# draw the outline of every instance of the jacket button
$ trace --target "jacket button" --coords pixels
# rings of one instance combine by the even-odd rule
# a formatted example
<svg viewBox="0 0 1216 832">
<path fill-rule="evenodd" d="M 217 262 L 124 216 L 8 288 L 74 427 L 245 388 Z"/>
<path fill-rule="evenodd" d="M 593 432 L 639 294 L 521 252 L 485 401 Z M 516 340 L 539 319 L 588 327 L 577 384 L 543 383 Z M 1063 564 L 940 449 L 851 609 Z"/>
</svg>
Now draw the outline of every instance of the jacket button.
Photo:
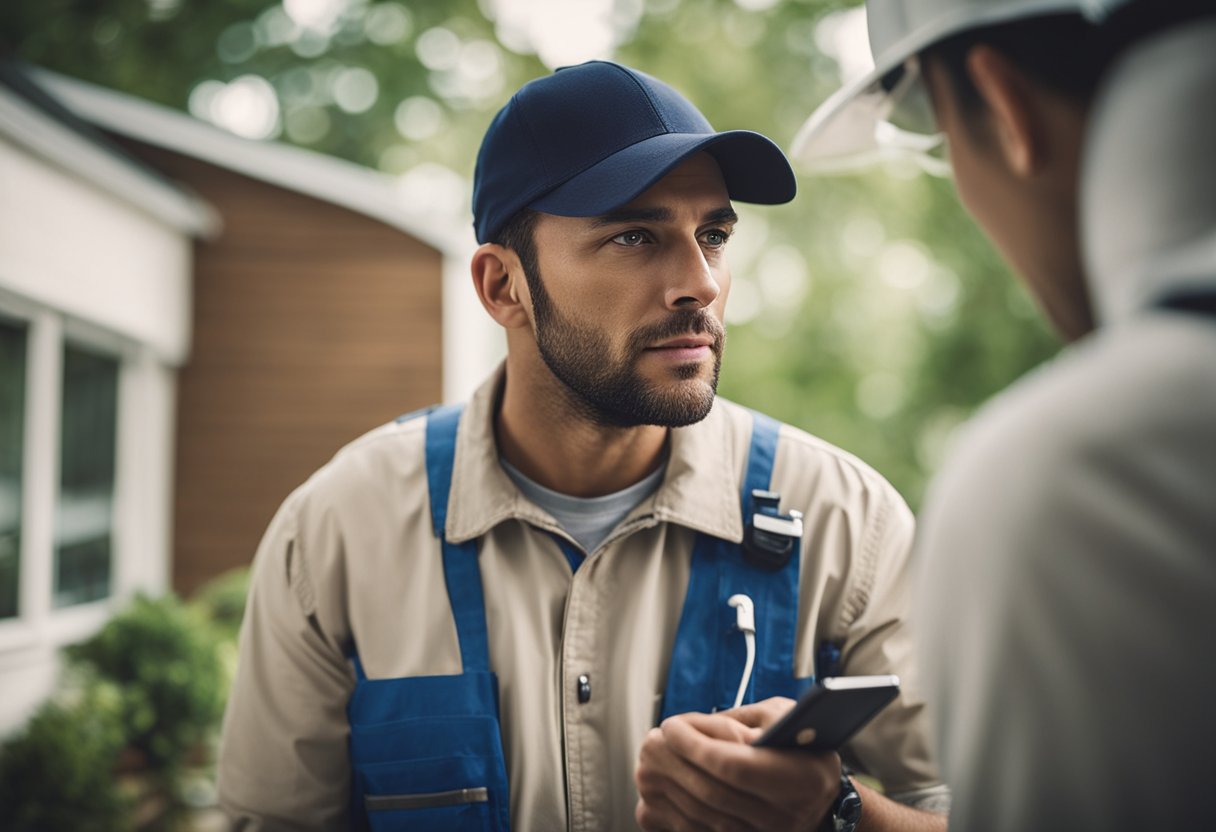
<svg viewBox="0 0 1216 832">
<path fill-rule="evenodd" d="M 581 704 L 589 701 L 591 697 L 591 687 L 589 675 L 583 674 L 578 677 L 577 683 L 578 700 Z"/>
</svg>

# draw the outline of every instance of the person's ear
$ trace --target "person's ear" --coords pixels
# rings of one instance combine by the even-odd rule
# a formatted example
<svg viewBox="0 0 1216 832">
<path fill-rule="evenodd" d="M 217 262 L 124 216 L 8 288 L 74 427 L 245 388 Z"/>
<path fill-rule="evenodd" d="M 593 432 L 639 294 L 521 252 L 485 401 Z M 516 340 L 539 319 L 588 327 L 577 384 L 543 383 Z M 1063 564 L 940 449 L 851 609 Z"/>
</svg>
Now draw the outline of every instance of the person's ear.
<svg viewBox="0 0 1216 832">
<path fill-rule="evenodd" d="M 471 268 L 474 288 L 482 305 L 494 320 L 507 329 L 528 326 L 530 322 L 522 299 L 527 290 L 519 285 L 524 279 L 522 266 L 515 252 L 500 245 L 489 243 L 480 246 L 473 254 Z"/>
<path fill-rule="evenodd" d="M 1007 58 L 995 49 L 982 44 L 971 49 L 967 56 L 966 65 L 972 81 L 986 107 L 1001 152 L 1008 166 L 1015 175 L 1025 178 L 1039 171 L 1045 160 L 1045 144 L 1035 88 L 1032 81 Z"/>
</svg>

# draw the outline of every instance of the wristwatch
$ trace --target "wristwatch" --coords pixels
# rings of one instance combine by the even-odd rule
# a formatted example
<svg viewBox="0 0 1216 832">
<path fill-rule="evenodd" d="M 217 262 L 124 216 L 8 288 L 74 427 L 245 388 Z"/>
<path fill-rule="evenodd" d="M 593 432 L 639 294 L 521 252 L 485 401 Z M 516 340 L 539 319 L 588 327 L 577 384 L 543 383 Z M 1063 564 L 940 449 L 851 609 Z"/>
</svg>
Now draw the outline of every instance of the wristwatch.
<svg viewBox="0 0 1216 832">
<path fill-rule="evenodd" d="M 854 832 L 862 814 L 862 803 L 861 798 L 856 788 L 846 772 L 842 770 L 841 777 L 841 789 L 830 810 L 829 817 L 831 822 L 830 826 L 824 825 L 833 832 Z"/>
</svg>

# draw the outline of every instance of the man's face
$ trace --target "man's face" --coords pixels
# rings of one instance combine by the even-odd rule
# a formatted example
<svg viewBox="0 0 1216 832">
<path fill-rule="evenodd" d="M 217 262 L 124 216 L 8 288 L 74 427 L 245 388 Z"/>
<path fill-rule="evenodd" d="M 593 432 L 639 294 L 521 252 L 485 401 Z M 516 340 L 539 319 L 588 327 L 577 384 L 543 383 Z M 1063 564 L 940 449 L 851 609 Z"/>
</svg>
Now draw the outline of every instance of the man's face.
<svg viewBox="0 0 1216 832">
<path fill-rule="evenodd" d="M 678 427 L 702 420 L 712 407 L 725 337 L 722 316 L 730 281 L 723 251 L 736 219 L 717 163 L 708 154 L 699 154 L 678 167 L 626 206 L 602 217 L 576 218 L 541 214 L 533 230 L 538 269 L 528 277 L 538 351 L 550 372 L 562 382 L 589 419 L 604 426 L 625 427 L 647 424 Z"/>
</svg>

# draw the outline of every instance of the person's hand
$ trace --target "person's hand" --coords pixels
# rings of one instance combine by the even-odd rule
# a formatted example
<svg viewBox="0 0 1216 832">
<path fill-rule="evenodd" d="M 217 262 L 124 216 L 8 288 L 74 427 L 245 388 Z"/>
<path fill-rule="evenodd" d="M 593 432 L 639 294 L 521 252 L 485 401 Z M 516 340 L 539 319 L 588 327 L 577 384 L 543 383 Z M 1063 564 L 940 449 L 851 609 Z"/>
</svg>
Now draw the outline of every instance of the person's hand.
<svg viewBox="0 0 1216 832">
<path fill-rule="evenodd" d="M 775 698 L 715 714 L 688 713 L 670 717 L 649 732 L 643 745 L 635 775 L 640 797 L 635 819 L 646 832 L 700 830 L 814 830 L 822 822 L 840 790 L 840 759 L 835 753 L 815 754 L 799 751 L 754 748 L 750 743 L 794 704 L 789 698 Z"/>
</svg>

